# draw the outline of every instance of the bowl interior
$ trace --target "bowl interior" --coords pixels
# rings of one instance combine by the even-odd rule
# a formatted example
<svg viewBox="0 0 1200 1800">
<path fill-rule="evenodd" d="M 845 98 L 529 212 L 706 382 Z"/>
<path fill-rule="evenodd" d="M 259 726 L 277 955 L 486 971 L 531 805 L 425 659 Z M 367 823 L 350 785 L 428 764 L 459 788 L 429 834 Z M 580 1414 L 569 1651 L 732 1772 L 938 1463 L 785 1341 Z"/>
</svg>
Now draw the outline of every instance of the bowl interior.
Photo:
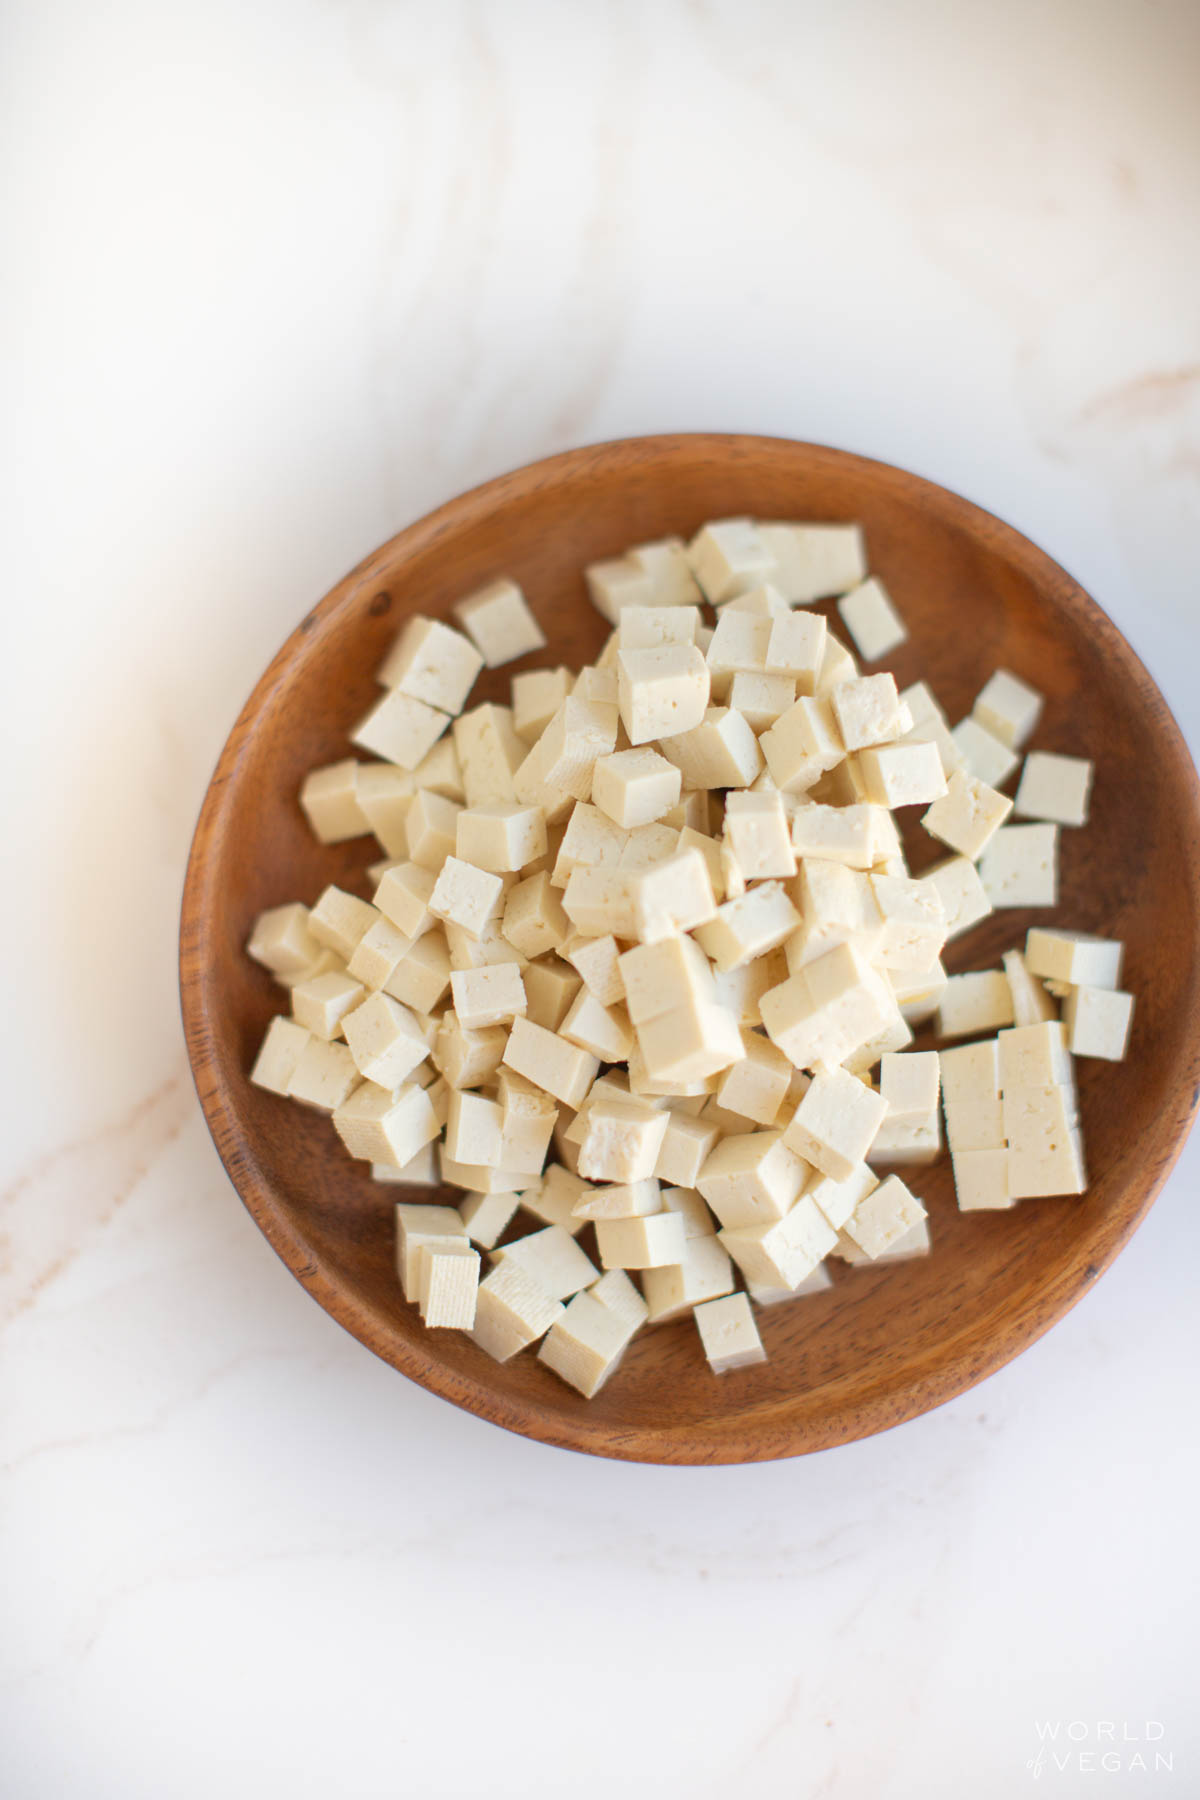
<svg viewBox="0 0 1200 1800">
<path fill-rule="evenodd" d="M 196 834 L 184 905 L 182 975 L 187 1040 L 202 1101 L 230 1175 L 256 1220 L 314 1297 L 373 1350 L 415 1379 L 496 1422 L 558 1444 L 617 1456 L 674 1461 L 742 1460 L 796 1454 L 884 1428 L 951 1396 L 1014 1355 L 1076 1301 L 1134 1228 L 1178 1152 L 1195 1106 L 1197 1085 L 1197 803 L 1194 770 L 1163 700 L 1118 632 L 1070 578 L 1018 534 L 953 495 L 900 471 L 840 452 L 780 440 L 687 436 L 626 442 L 570 453 L 474 490 L 397 536 L 352 573 L 299 627 L 260 682 L 225 749 Z M 1139 996 L 1130 1061 L 1121 1066 L 1085 1061 L 1078 1066 L 1090 1185 L 1084 1198 L 1028 1201 L 1010 1213 L 959 1215 L 947 1157 L 911 1181 L 930 1209 L 934 1254 L 872 1271 L 834 1263 L 832 1291 L 759 1313 L 768 1363 L 719 1380 L 706 1369 L 690 1319 L 642 1333 L 601 1395 L 586 1403 L 526 1353 L 499 1367 L 459 1332 L 428 1333 L 402 1298 L 394 1275 L 392 1207 L 401 1190 L 378 1185 L 344 1154 L 327 1121 L 250 1087 L 245 1075 L 282 994 L 242 950 L 260 909 L 317 893 L 331 880 L 369 894 L 363 870 L 379 853 L 372 839 L 324 849 L 312 840 L 295 799 L 306 770 L 349 753 L 347 734 L 378 693 L 373 674 L 400 622 L 413 611 L 445 616 L 456 598 L 499 571 L 521 582 L 551 641 L 545 653 L 515 667 L 588 660 L 606 631 L 584 598 L 581 565 L 643 539 L 693 532 L 707 517 L 734 515 L 862 521 L 873 571 L 884 578 L 911 632 L 889 663 L 901 684 L 924 676 L 954 720 L 998 665 L 1028 679 L 1047 696 L 1035 747 L 1088 756 L 1097 764 L 1091 825 L 1062 834 L 1062 896 L 1054 920 L 1126 940 L 1126 982 Z M 1005 910 L 949 948 L 950 968 L 990 966 L 1041 915 Z M 513 667 L 486 674 L 475 698 L 506 699 Z M 933 843 L 910 831 L 914 871 L 937 858 Z"/>
</svg>

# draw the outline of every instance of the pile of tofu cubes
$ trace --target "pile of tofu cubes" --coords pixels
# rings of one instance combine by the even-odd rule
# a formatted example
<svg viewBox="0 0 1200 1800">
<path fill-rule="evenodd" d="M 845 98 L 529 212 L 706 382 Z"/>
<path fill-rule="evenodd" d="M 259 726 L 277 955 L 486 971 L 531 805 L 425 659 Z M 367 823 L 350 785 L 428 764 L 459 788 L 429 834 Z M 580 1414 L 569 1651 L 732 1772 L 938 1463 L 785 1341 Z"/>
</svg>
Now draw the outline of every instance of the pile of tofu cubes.
<svg viewBox="0 0 1200 1800">
<path fill-rule="evenodd" d="M 863 673 L 907 636 L 884 584 L 869 575 L 857 526 L 730 520 L 586 568 L 587 593 L 613 629 L 594 666 L 528 668 L 512 676 L 510 704 L 466 705 L 479 670 L 545 651 L 546 638 L 518 585 L 500 578 L 455 607 L 456 625 L 410 617 L 378 673 L 383 695 L 351 737 L 373 760 L 350 757 L 308 775 L 299 802 L 321 843 L 373 836 L 384 854 L 369 870 L 371 900 L 338 887 L 262 914 L 247 949 L 290 993 L 290 1015 L 273 1019 L 251 1075 L 257 1085 L 328 1114 L 343 1145 L 384 1183 L 461 1189 L 459 1202 L 402 1200 L 395 1208 L 399 1281 L 428 1326 L 460 1328 L 501 1362 L 536 1343 L 541 1361 L 587 1397 L 599 1391 L 639 1328 L 693 1312 L 707 1361 L 718 1374 L 765 1358 L 754 1311 L 828 1288 L 827 1258 L 871 1264 L 929 1251 L 927 1212 L 901 1175 L 941 1154 L 943 1108 L 960 1207 L 995 1210 L 1035 1195 L 1078 1194 L 1086 1182 L 1071 1057 L 1124 1055 L 1133 998 L 1120 990 L 1121 945 L 1045 926 L 993 968 L 946 975 L 942 950 L 996 908 L 1056 905 L 1059 832 L 1086 823 L 1092 769 L 1082 758 L 1022 751 L 1040 716 L 1040 696 L 1001 670 L 954 729 L 924 682 L 900 692 L 890 672 Z M 914 878 L 895 818 L 908 807 L 945 854 Z M 813 603 L 833 598 L 855 656 Z M 951 1048 L 911 1050 L 921 1025 Z"/>
</svg>

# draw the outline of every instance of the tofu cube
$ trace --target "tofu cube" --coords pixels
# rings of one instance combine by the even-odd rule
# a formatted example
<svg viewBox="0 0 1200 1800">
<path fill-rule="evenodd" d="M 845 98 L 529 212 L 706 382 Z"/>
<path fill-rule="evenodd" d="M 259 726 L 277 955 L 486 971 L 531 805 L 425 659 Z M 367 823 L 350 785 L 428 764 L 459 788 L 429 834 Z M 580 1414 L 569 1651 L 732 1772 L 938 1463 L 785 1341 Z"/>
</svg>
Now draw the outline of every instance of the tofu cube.
<svg viewBox="0 0 1200 1800">
<path fill-rule="evenodd" d="M 586 1398 L 594 1397 L 617 1366 L 635 1330 L 617 1313 L 598 1302 L 590 1292 L 584 1292 L 575 1296 L 547 1334 L 538 1352 L 538 1359 Z"/>
<path fill-rule="evenodd" d="M 648 1217 L 664 1211 L 660 1183 L 653 1178 L 593 1187 L 585 1183 L 574 1208 L 574 1217 L 581 1221 Z"/>
<path fill-rule="evenodd" d="M 826 698 L 801 696 L 763 734 L 759 745 L 772 779 L 782 793 L 808 792 L 826 774 L 842 762 L 845 752 L 830 702 Z"/>
<path fill-rule="evenodd" d="M 900 876 L 872 875 L 869 880 L 882 925 L 874 950 L 874 959 L 880 967 L 927 971 L 934 966 L 945 941 L 946 925 L 940 896 L 936 888 L 923 881 Z"/>
<path fill-rule="evenodd" d="M 379 682 L 450 715 L 460 713 L 473 684 L 483 665 L 483 657 L 466 637 L 441 622 L 418 615 L 405 622 L 379 672 Z"/>
<path fill-rule="evenodd" d="M 1025 759 L 1014 807 L 1018 815 L 1077 828 L 1087 823 L 1094 765 L 1087 759 L 1041 752 L 1031 752 Z"/>
<path fill-rule="evenodd" d="M 606 1098 L 588 1107 L 585 1130 L 580 1145 L 578 1173 L 587 1179 L 622 1184 L 646 1181 L 654 1176 L 668 1121 L 667 1113 L 631 1096 L 622 1099 Z"/>
<path fill-rule="evenodd" d="M 769 728 L 794 704 L 796 697 L 796 683 L 792 677 L 748 671 L 738 671 L 732 677 L 727 696 L 730 710 L 742 717 L 753 733 L 757 734 Z"/>
<path fill-rule="evenodd" d="M 417 1258 L 418 1280 L 418 1303 L 423 1322 L 429 1328 L 455 1328 L 471 1331 L 475 1322 L 481 1256 L 467 1243 L 454 1238 L 439 1244 L 422 1246 Z"/>
<path fill-rule="evenodd" d="M 332 1122 L 350 1156 L 401 1170 L 438 1136 L 439 1124 L 427 1090 L 415 1085 L 400 1088 L 394 1092 L 364 1081 L 333 1111 Z"/>
<path fill-rule="evenodd" d="M 784 1133 L 783 1143 L 798 1156 L 837 1181 L 847 1180 L 864 1160 L 888 1110 L 884 1098 L 842 1068 L 818 1071 Z"/>
<path fill-rule="evenodd" d="M 784 1217 L 802 1190 L 808 1173 L 807 1164 L 784 1143 L 781 1131 L 757 1131 L 722 1139 L 711 1152 L 697 1178 L 696 1186 L 723 1226 L 733 1229 L 765 1223 Z"/>
<path fill-rule="evenodd" d="M 496 875 L 520 871 L 547 854 L 547 833 L 545 817 L 540 807 L 522 805 L 516 802 L 490 802 L 465 808 L 456 819 L 456 856 L 477 869 Z"/>
<path fill-rule="evenodd" d="M 494 1260 L 500 1264 L 512 1263 L 525 1270 L 552 1299 L 565 1300 L 593 1283 L 600 1273 L 569 1231 L 560 1225 L 550 1225 L 493 1251 Z"/>
<path fill-rule="evenodd" d="M 258 916 L 251 936 L 246 946 L 247 954 L 277 977 L 292 977 L 305 974 L 321 954 L 322 944 L 309 930 L 309 909 L 301 904 L 292 903 L 264 911 Z"/>
<path fill-rule="evenodd" d="M 900 700 L 894 678 L 887 673 L 850 680 L 835 687 L 830 701 L 845 750 L 854 752 L 895 741 L 911 728 L 912 720 L 907 708 Z"/>
<path fill-rule="evenodd" d="M 1081 1194 L 1087 1185 L 1083 1154 L 1072 1090 L 1056 1085 L 1008 1090 L 1003 1097 L 1004 1130 L 1007 1139 L 1010 1191 L 1014 1199 Z"/>
<path fill-rule="evenodd" d="M 874 1260 L 902 1239 L 926 1217 L 925 1209 L 898 1176 L 892 1175 L 885 1179 L 862 1200 L 845 1225 L 845 1233 L 869 1259 Z"/>
<path fill-rule="evenodd" d="M 502 935 L 521 955 L 533 959 L 550 952 L 560 950 L 570 936 L 571 926 L 547 871 L 541 871 L 516 884 L 507 894 L 501 924 Z"/>
<path fill-rule="evenodd" d="M 799 1197 L 781 1221 L 756 1226 L 722 1230 L 718 1238 L 747 1281 L 770 1287 L 782 1287 L 794 1290 L 835 1246 L 838 1235 L 810 1197 L 806 1194 Z"/>
<path fill-rule="evenodd" d="M 433 917 L 429 910 L 429 903 L 437 878 L 434 871 L 412 862 L 404 861 L 391 866 L 381 875 L 375 892 L 374 903 L 377 910 L 407 939 L 415 940 L 432 927 Z"/>
<path fill-rule="evenodd" d="M 705 598 L 715 606 L 771 578 L 776 559 L 751 520 L 744 517 L 710 522 L 699 531 L 687 547 L 687 563 Z"/>
<path fill-rule="evenodd" d="M 993 789 L 1001 788 L 1018 766 L 1021 757 L 1007 742 L 993 733 L 976 716 L 969 716 L 952 729 L 950 736 L 968 774 Z"/>
<path fill-rule="evenodd" d="M 468 1029 L 481 1029 L 523 1017 L 528 1006 L 520 966 L 515 961 L 450 972 L 450 985 L 454 1009 L 461 1024 Z"/>
<path fill-rule="evenodd" d="M 935 1029 L 939 1037 L 968 1037 L 1013 1025 L 1012 994 L 1002 970 L 987 970 L 955 975 L 949 978 L 940 998 Z"/>
<path fill-rule="evenodd" d="M 682 1262 L 643 1270 L 641 1280 L 650 1323 L 662 1323 L 678 1317 L 697 1306 L 735 1292 L 735 1280 L 731 1258 L 716 1236 L 709 1234 L 686 1238 Z"/>
<path fill-rule="evenodd" d="M 617 752 L 598 760 L 593 770 L 592 798 L 595 805 L 619 826 L 627 829 L 659 820 L 679 802 L 682 778 L 678 768 L 650 747 Z"/>
<path fill-rule="evenodd" d="M 361 939 L 381 916 L 371 904 L 335 886 L 328 886 L 308 914 L 308 930 L 318 944 L 334 951 L 347 964 Z"/>
<path fill-rule="evenodd" d="M 1058 903 L 1058 826 L 1051 824 L 1005 826 L 994 835 L 980 862 L 980 878 L 995 908 L 1053 906 Z"/>
<path fill-rule="evenodd" d="M 864 1162 L 855 1168 L 848 1177 L 840 1181 L 828 1176 L 819 1176 L 805 1191 L 804 1198 L 809 1199 L 817 1206 L 831 1228 L 839 1231 L 865 1198 L 879 1186 L 879 1179 Z"/>
<path fill-rule="evenodd" d="M 503 1055 L 504 1064 L 568 1106 L 578 1107 L 598 1072 L 599 1059 L 583 1050 L 569 1044 L 555 1032 L 544 1028 L 521 1016 L 515 1016 Z"/>
<path fill-rule="evenodd" d="M 1040 978 L 1074 986 L 1115 989 L 1119 986 L 1123 964 L 1124 946 L 1120 941 L 1056 927 L 1032 927 L 1027 934 L 1025 960 L 1030 973 Z"/>
<path fill-rule="evenodd" d="M 763 757 L 753 731 L 740 713 L 730 707 L 706 706 L 689 727 L 672 736 L 660 739 L 660 748 L 664 756 L 679 769 L 684 783 L 692 789 L 747 788 L 762 769 Z"/>
<path fill-rule="evenodd" d="M 800 926 L 801 917 L 779 882 L 766 882 L 736 899 L 728 900 L 716 909 L 712 919 L 696 928 L 696 940 L 721 973 L 732 970 L 763 956 L 784 943 Z"/>
<path fill-rule="evenodd" d="M 371 827 L 359 803 L 357 789 L 358 761 L 352 758 L 309 772 L 300 789 L 300 804 L 314 834 L 321 843 L 330 844 L 348 840 L 369 832 Z"/>
<path fill-rule="evenodd" d="M 1125 1057 L 1133 1018 L 1134 998 L 1132 994 L 1112 989 L 1082 985 L 1071 989 L 1064 1004 L 1064 1020 L 1070 1048 L 1073 1055 L 1121 1062 Z"/>
<path fill-rule="evenodd" d="M 939 1103 L 941 1081 L 939 1056 L 935 1051 L 885 1054 L 880 1062 L 879 1093 L 887 1105 L 887 1121 L 923 1119 L 936 1110 Z"/>
<path fill-rule="evenodd" d="M 405 1299 L 416 1303 L 419 1299 L 419 1253 L 429 1245 L 442 1246 L 456 1240 L 469 1248 L 466 1232 L 457 1209 L 451 1206 L 425 1203 L 399 1202 L 395 1208 L 396 1250 L 397 1270 Z"/>
<path fill-rule="evenodd" d="M 818 958 L 786 982 L 764 993 L 760 1002 L 763 1021 L 769 1036 L 797 1067 L 811 1069 L 821 1062 L 833 1066 L 841 1063 L 891 1025 L 896 1014 L 895 1002 L 881 977 L 851 945 L 841 945 Z"/>
<path fill-rule="evenodd" d="M 875 578 L 868 578 L 837 601 L 838 610 L 859 654 L 865 662 L 875 662 L 888 655 L 907 639 L 908 634 L 905 626 L 882 582 Z"/>
<path fill-rule="evenodd" d="M 766 1361 L 766 1357 L 748 1299 L 745 1294 L 737 1293 L 727 1297 L 708 1301 L 695 1308 L 694 1315 L 706 1359 L 714 1373 L 718 1375 Z"/>
<path fill-rule="evenodd" d="M 630 879 L 635 928 L 633 934 L 643 943 L 653 942 L 676 933 L 696 929 L 714 918 L 717 908 L 705 858 L 698 850 L 688 848 Z"/>
<path fill-rule="evenodd" d="M 418 789 L 406 814 L 404 824 L 408 860 L 436 873 L 440 871 L 445 862 L 456 850 L 457 817 L 462 808 L 455 802 L 429 789 Z"/>
<path fill-rule="evenodd" d="M 686 1253 L 687 1240 L 682 1214 L 665 1210 L 651 1215 L 616 1219 L 598 1219 L 595 1224 L 597 1246 L 603 1267 L 607 1270 L 622 1268 L 638 1270 L 680 1264 Z"/>
<path fill-rule="evenodd" d="M 429 903 L 430 912 L 436 917 L 459 926 L 471 938 L 480 939 L 489 921 L 501 915 L 504 901 L 504 885 L 500 875 L 491 873 L 451 855 L 447 857 L 436 880 Z"/>
<path fill-rule="evenodd" d="M 291 1019 L 279 1016 L 271 1019 L 250 1075 L 251 1083 L 265 1090 L 285 1097 L 289 1094 L 291 1080 L 298 1061 L 310 1039 L 310 1034 L 306 1028 Z"/>
<path fill-rule="evenodd" d="M 781 794 L 776 791 L 730 793 L 726 799 L 724 829 L 725 837 L 745 881 L 795 876 L 796 858 L 790 842 L 789 827 Z"/>
<path fill-rule="evenodd" d="M 343 1028 L 350 1053 L 360 1075 L 391 1091 L 405 1081 L 428 1055 L 429 1048 L 418 1020 L 410 1009 L 381 991 L 371 995 L 344 1017 Z"/>
<path fill-rule="evenodd" d="M 483 1249 L 492 1249 L 512 1221 L 519 1203 L 519 1196 L 514 1193 L 486 1193 L 471 1192 L 464 1194 L 458 1209 L 469 1238 Z"/>
<path fill-rule="evenodd" d="M 798 695 L 813 696 L 825 654 L 827 630 L 824 618 L 820 614 L 785 612 L 771 618 L 764 665 L 767 673 L 787 677 L 795 682 Z"/>
<path fill-rule="evenodd" d="M 552 669 L 539 669 L 515 673 L 511 683 L 513 727 L 526 746 L 532 745 L 545 729 L 554 714 L 569 696 L 574 679 L 570 670 L 564 667 Z"/>
<path fill-rule="evenodd" d="M 981 856 L 1012 810 L 1013 802 L 982 781 L 961 771 L 957 771 L 950 776 L 943 797 L 934 801 L 922 818 L 925 829 L 952 849 L 974 861 Z"/>
<path fill-rule="evenodd" d="M 672 1184 L 672 1191 L 691 1190 L 706 1158 L 721 1135 L 716 1125 L 683 1112 L 671 1109 L 667 1111 L 667 1124 L 655 1170 L 656 1179 Z"/>
<path fill-rule="evenodd" d="M 509 578 L 499 578 L 468 596 L 453 607 L 456 620 L 478 651 L 489 668 L 498 666 L 545 647 L 546 639 L 519 586 Z"/>
<path fill-rule="evenodd" d="M 1038 1087 L 1058 1084 L 1070 1086 L 1074 1079 L 1065 1027 L 1058 1020 L 1034 1025 L 1000 1030 L 997 1040 L 998 1077 L 1001 1093 L 1024 1087 Z"/>
<path fill-rule="evenodd" d="M 703 654 L 694 643 L 639 650 L 620 650 L 617 655 L 618 703 L 621 719 L 631 746 L 636 747 L 656 740 L 669 739 L 700 725 L 709 703 L 710 685 L 709 671 Z"/>
<path fill-rule="evenodd" d="M 858 752 L 857 762 L 863 781 L 866 798 L 872 802 L 890 808 L 936 802 L 948 792 L 941 757 L 935 744 L 904 741 Z"/>
<path fill-rule="evenodd" d="M 759 539 L 774 559 L 769 579 L 791 603 L 806 605 L 813 601 L 845 593 L 863 581 L 868 573 L 862 529 L 856 524 L 800 524 L 788 522 L 761 522 L 757 528 Z"/>
<path fill-rule="evenodd" d="M 375 705 L 351 735 L 355 745 L 407 770 L 415 770 L 450 724 L 450 715 L 406 694 L 398 689 L 390 689 Z"/>
<path fill-rule="evenodd" d="M 491 1270 L 479 1285 L 472 1339 L 495 1360 L 504 1362 L 543 1335 L 563 1316 L 564 1308 L 541 1288 L 535 1278 L 516 1263 L 505 1260 Z"/>
<path fill-rule="evenodd" d="M 773 1126 L 787 1095 L 794 1071 L 786 1056 L 768 1039 L 755 1031 L 742 1031 L 744 1056 L 724 1073 L 717 1091 L 717 1099 L 724 1109 L 765 1127 Z"/>
<path fill-rule="evenodd" d="M 1005 670 L 997 670 L 985 685 L 974 704 L 973 715 L 983 727 L 1014 750 L 1021 748 L 1035 729 L 1042 707 L 1042 696 L 1028 684 Z"/>
<path fill-rule="evenodd" d="M 1006 1146 L 988 1149 L 956 1151 L 951 1154 L 958 1207 L 962 1211 L 1010 1209 L 1017 1203 L 1009 1182 L 1009 1154 Z"/>
<path fill-rule="evenodd" d="M 992 912 L 992 904 L 973 861 L 962 855 L 949 858 L 926 871 L 922 879 L 938 896 L 944 912 L 947 943 L 961 935 Z"/>
<path fill-rule="evenodd" d="M 1057 1018 L 1057 1009 L 1054 1001 L 1040 980 L 1029 972 L 1021 951 L 1011 950 L 1003 953 L 1002 961 L 1012 994 L 1015 1026 L 1029 1026 Z"/>
<path fill-rule="evenodd" d="M 291 990 L 293 1015 L 298 1024 L 317 1037 L 327 1040 L 342 1036 L 345 1016 L 363 1001 L 366 991 L 362 983 L 345 972 L 330 971 L 321 975 L 296 983 Z"/>
</svg>

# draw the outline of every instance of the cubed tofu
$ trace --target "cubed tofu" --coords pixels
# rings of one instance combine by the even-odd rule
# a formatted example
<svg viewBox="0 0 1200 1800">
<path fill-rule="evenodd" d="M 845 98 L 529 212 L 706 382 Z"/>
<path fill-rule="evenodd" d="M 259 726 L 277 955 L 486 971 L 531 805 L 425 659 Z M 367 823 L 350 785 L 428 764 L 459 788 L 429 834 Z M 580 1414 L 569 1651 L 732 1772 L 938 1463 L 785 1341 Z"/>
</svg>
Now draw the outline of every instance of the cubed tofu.
<svg viewBox="0 0 1200 1800">
<path fill-rule="evenodd" d="M 681 778 L 679 769 L 654 749 L 645 747 L 615 753 L 597 761 L 593 771 L 592 798 L 595 805 L 618 825 L 627 829 L 659 820 L 680 800 Z"/>
<path fill-rule="evenodd" d="M 1005 826 L 994 835 L 980 862 L 980 878 L 995 908 L 1053 906 L 1058 902 L 1058 866 L 1059 826 L 1051 824 Z"/>
<path fill-rule="evenodd" d="M 1074 1055 L 1121 1062 L 1126 1056 L 1133 1015 L 1134 999 L 1132 994 L 1112 989 L 1082 985 L 1071 989 L 1066 998 L 1063 1015 L 1071 1051 Z"/>
<path fill-rule="evenodd" d="M 838 611 L 863 662 L 875 662 L 888 655 L 907 639 L 907 630 L 882 582 L 875 578 L 869 578 L 838 600 Z"/>
<path fill-rule="evenodd" d="M 1012 801 L 972 775 L 957 771 L 950 776 L 943 797 L 935 800 L 921 819 L 925 829 L 960 854 L 975 861 L 982 855 L 1012 810 Z"/>
<path fill-rule="evenodd" d="M 416 614 L 403 625 L 379 671 L 379 682 L 448 714 L 459 714 L 483 665 L 483 656 L 464 635 L 440 622 Z"/>
<path fill-rule="evenodd" d="M 1028 684 L 1005 670 L 997 670 L 985 685 L 974 703 L 973 715 L 983 727 L 1014 750 L 1020 749 L 1035 729 L 1042 707 L 1042 696 Z"/>
<path fill-rule="evenodd" d="M 453 607 L 456 620 L 478 651 L 488 667 L 495 667 L 545 647 L 546 639 L 520 587 L 511 579 L 500 578 L 475 591 Z"/>
<path fill-rule="evenodd" d="M 846 1180 L 865 1159 L 887 1111 L 887 1101 L 855 1077 L 841 1068 L 818 1071 L 784 1133 L 784 1143 L 801 1158 L 836 1181 Z"/>
<path fill-rule="evenodd" d="M 739 1293 L 705 1302 L 695 1308 L 694 1315 L 706 1358 L 712 1371 L 718 1375 L 766 1361 L 766 1357 L 747 1295 Z"/>
</svg>

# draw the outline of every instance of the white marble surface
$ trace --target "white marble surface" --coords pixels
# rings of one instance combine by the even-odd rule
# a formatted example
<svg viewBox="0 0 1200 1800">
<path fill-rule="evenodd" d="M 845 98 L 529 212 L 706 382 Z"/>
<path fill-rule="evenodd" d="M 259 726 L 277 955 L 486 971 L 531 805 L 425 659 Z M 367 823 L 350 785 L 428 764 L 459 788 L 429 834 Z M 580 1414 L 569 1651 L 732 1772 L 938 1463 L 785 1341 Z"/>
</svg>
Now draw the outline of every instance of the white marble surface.
<svg viewBox="0 0 1200 1800">
<path fill-rule="evenodd" d="M 9 279 L 0 295 L 5 513 L 5 995 L 0 1785 L 11 1800 L 199 1800 L 203 1796 L 660 1796 L 1010 1797 L 1031 1781 L 1038 1721 L 1091 1723 L 1065 1768 L 1044 1755 L 1039 1793 L 1091 1792 L 1096 1721 L 1159 1721 L 1175 1772 L 1141 1777 L 1126 1742 L 1106 1791 L 1200 1792 L 1200 1719 L 1195 1704 L 1197 1143 L 1127 1253 L 1075 1313 L 1015 1365 L 953 1405 L 874 1442 L 782 1466 L 691 1471 L 607 1465 L 521 1442 L 447 1407 L 377 1363 L 310 1302 L 253 1228 L 225 1179 L 190 1092 L 178 1025 L 174 963 L 180 873 L 206 778 L 242 697 L 300 613 L 369 548 L 433 503 L 497 471 L 572 443 L 658 428 L 744 428 L 824 439 L 913 466 L 1009 517 L 1079 574 L 1129 632 L 1198 742 L 1196 564 L 1200 485 L 1200 319 L 1196 219 L 1200 15 L 1187 0 L 969 4 L 715 0 L 574 4 L 276 0 L 20 0 L 6 9 L 0 124 Z"/>
</svg>

